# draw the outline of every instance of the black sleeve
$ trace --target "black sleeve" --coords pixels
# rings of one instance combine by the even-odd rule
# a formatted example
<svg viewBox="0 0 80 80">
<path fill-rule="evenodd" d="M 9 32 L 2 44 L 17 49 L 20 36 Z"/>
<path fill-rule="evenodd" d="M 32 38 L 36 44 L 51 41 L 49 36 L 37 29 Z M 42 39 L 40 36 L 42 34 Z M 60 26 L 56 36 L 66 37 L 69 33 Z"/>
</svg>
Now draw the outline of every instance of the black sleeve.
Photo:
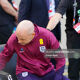
<svg viewBox="0 0 80 80">
<path fill-rule="evenodd" d="M 22 21 L 23 20 L 24 20 L 28 19 L 30 12 L 31 4 L 31 0 L 21 0 L 19 7 L 18 22 L 18 23 Z"/>
<path fill-rule="evenodd" d="M 56 12 L 62 14 L 60 15 L 64 15 L 64 14 L 66 11 L 68 7 L 70 2 L 68 1 L 70 0 L 60 0 L 60 2 L 56 11 Z"/>
</svg>

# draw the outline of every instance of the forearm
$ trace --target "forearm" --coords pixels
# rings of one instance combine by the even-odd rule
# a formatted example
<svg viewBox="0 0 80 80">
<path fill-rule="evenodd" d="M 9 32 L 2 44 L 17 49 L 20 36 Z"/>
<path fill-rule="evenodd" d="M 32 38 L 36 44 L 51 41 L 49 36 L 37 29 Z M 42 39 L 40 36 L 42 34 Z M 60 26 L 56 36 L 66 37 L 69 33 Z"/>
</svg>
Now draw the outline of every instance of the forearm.
<svg viewBox="0 0 80 80">
<path fill-rule="evenodd" d="M 1 2 L 1 6 L 5 12 L 15 17 L 17 16 L 17 12 L 16 11 L 12 6 L 7 0 L 1 0 L 0 4 Z"/>
<path fill-rule="evenodd" d="M 54 15 L 50 20 L 47 26 L 48 29 L 53 30 L 59 22 L 62 16 L 60 13 L 55 13 Z"/>
</svg>

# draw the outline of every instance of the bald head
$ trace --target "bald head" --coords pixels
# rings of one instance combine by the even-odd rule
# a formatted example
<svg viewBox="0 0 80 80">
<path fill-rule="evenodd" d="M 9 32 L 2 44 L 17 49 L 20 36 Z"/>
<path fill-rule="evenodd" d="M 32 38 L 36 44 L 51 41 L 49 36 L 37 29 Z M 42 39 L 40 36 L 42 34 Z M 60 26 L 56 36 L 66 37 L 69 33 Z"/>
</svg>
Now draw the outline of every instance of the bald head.
<svg viewBox="0 0 80 80">
<path fill-rule="evenodd" d="M 34 32 L 34 25 L 31 21 L 27 20 L 24 20 L 20 22 L 17 27 L 16 32 L 16 33 L 23 34 L 21 33 L 29 34 Z"/>
<path fill-rule="evenodd" d="M 36 33 L 34 31 L 34 25 L 31 21 L 27 20 L 24 20 L 20 22 L 17 27 L 16 31 L 16 35 L 18 39 L 18 42 L 22 44 L 22 43 L 26 44 L 27 43 L 28 43 L 32 40 L 34 36 L 32 34 Z M 20 41 L 22 40 L 26 40 L 24 41 Z M 24 43 L 25 41 L 26 41 L 26 43 Z"/>
</svg>

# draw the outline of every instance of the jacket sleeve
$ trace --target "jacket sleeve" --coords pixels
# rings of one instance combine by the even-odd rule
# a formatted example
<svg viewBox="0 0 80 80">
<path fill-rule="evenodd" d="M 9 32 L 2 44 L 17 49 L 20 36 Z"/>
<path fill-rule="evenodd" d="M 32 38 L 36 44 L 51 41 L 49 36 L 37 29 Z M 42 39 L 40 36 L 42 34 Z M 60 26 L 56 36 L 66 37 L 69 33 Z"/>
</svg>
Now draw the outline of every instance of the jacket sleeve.
<svg viewBox="0 0 80 80">
<path fill-rule="evenodd" d="M 61 51 L 60 53 L 56 53 L 57 55 L 57 57 L 54 57 L 53 55 L 54 60 L 55 58 L 56 64 L 56 71 L 57 71 L 65 65 L 65 58 L 63 53 Z M 54 50 L 58 50 L 60 47 L 59 43 L 55 36 L 54 36 L 51 32 L 49 36 L 49 40 L 50 44 L 49 42 L 50 46 L 50 50 L 51 48 L 54 52 Z M 53 53 L 52 52 L 52 54 L 53 54 Z"/>
<path fill-rule="evenodd" d="M 19 11 L 18 22 L 21 22 L 23 20 L 29 19 L 28 18 L 30 14 L 31 4 L 31 0 L 21 0 L 19 7 Z"/>
<path fill-rule="evenodd" d="M 60 15 L 64 15 L 64 14 L 69 6 L 70 2 L 69 0 L 60 0 L 59 4 L 56 10 L 56 12 L 62 14 Z"/>
<path fill-rule="evenodd" d="M 56 68 L 55 73 L 54 80 L 70 80 L 68 78 L 63 75 L 65 66 L 65 58 L 63 53 L 62 52 L 61 50 L 60 52 L 56 54 L 59 55 L 55 58 L 54 56 L 54 58 L 56 62 Z M 59 42 L 58 42 L 53 34 L 50 34 L 50 38 L 48 39 L 50 39 L 50 43 L 51 49 L 55 50 L 60 49 Z"/>
<path fill-rule="evenodd" d="M 5 66 L 6 64 L 10 59 L 15 51 L 14 48 L 13 39 L 12 41 L 13 36 L 11 36 L 8 41 L 3 50 L 0 54 L 0 70 L 2 70 Z"/>
</svg>

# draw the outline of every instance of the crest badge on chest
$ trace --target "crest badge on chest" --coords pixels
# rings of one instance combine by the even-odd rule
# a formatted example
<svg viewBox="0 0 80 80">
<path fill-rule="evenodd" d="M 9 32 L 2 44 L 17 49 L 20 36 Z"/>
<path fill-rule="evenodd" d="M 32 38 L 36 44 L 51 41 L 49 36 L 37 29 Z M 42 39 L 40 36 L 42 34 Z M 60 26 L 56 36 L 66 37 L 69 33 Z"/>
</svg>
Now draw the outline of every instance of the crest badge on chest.
<svg viewBox="0 0 80 80">
<path fill-rule="evenodd" d="M 44 44 L 43 39 L 39 39 L 40 47 L 39 46 L 40 52 L 44 53 L 46 51 L 46 47 L 42 44 Z"/>
</svg>

